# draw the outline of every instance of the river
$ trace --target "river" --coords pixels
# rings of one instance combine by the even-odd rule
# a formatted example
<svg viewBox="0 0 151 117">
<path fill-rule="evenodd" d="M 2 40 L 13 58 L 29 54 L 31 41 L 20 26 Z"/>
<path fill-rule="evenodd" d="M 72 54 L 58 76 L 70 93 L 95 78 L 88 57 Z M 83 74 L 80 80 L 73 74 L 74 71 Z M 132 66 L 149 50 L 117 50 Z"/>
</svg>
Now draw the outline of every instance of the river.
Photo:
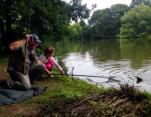
<svg viewBox="0 0 151 117">
<path fill-rule="evenodd" d="M 61 49 L 61 53 L 63 53 L 62 60 L 67 68 L 69 74 L 84 75 L 88 75 L 88 76 L 83 77 L 81 76 L 77 76 L 77 78 L 87 81 L 90 83 L 95 84 L 98 86 L 110 87 L 110 86 L 114 87 L 118 87 L 120 85 L 118 84 L 123 84 L 127 83 L 136 87 L 142 90 L 149 91 L 151 92 L 151 40 L 138 39 L 133 41 L 129 40 L 125 40 L 123 41 L 107 39 L 106 40 L 86 42 L 66 42 L 62 43 Z M 94 75 L 101 76 L 99 77 L 90 77 L 89 75 Z M 138 83 L 138 77 L 142 79 L 142 81 Z M 110 80 L 107 78 L 111 78 Z M 60 46 L 57 47 L 60 48 Z"/>
</svg>

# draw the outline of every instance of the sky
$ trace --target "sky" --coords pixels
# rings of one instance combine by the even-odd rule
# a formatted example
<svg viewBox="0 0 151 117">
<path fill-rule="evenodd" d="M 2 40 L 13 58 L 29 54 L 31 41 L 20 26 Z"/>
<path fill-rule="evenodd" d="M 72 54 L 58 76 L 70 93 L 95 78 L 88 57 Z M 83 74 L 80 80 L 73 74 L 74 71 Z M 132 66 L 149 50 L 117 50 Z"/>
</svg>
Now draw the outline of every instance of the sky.
<svg viewBox="0 0 151 117">
<path fill-rule="evenodd" d="M 130 4 L 132 0 L 82 0 L 83 2 L 81 3 L 87 3 L 88 8 L 91 8 L 92 4 L 96 4 L 95 3 L 97 4 L 97 8 L 95 10 L 99 9 L 110 8 L 110 6 L 113 6 L 111 5 L 120 3 L 130 5 Z M 71 0 L 63 0 L 68 2 Z"/>
</svg>

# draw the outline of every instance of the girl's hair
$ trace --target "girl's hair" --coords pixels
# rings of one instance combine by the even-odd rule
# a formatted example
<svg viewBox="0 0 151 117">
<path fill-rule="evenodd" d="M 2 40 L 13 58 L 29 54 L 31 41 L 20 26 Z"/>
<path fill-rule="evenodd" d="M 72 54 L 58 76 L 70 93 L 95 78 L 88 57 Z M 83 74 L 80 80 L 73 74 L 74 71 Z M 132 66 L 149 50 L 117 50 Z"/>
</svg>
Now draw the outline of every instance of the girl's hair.
<svg viewBox="0 0 151 117">
<path fill-rule="evenodd" d="M 46 55 L 48 55 L 52 56 L 52 54 L 53 54 L 55 49 L 51 47 L 47 47 L 44 51 L 45 56 Z"/>
</svg>

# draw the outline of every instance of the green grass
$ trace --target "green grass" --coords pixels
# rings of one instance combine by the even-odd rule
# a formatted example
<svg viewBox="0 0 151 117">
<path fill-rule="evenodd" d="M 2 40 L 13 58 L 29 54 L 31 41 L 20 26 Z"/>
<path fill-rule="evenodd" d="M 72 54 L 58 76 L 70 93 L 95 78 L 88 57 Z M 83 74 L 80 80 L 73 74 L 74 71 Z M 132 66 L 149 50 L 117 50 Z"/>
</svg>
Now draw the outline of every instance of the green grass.
<svg viewBox="0 0 151 117">
<path fill-rule="evenodd" d="M 56 78 L 48 81 L 46 84 L 47 86 L 48 84 L 48 91 L 41 96 L 39 97 L 41 97 L 41 101 L 45 103 L 53 103 L 54 99 L 61 99 L 66 100 L 79 97 L 85 96 L 92 93 L 97 92 L 103 92 L 104 88 L 103 90 L 99 89 L 98 91 L 98 88 L 96 86 L 92 85 L 89 84 L 84 81 L 78 80 L 68 77 L 59 77 L 61 78 Z"/>
</svg>

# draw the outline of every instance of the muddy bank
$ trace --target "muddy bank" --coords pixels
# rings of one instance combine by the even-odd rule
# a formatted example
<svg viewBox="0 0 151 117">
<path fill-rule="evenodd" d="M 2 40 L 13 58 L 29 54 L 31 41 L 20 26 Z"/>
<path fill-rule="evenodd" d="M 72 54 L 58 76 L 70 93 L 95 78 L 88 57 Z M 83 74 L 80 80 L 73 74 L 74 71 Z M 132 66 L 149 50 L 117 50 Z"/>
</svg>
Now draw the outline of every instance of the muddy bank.
<svg viewBox="0 0 151 117">
<path fill-rule="evenodd" d="M 125 85 L 121 85 L 119 90 L 115 89 L 111 89 L 106 92 L 102 94 L 98 94 L 98 93 L 80 98 L 68 100 L 64 100 L 64 101 L 61 99 L 56 101 L 56 103 L 52 105 L 54 106 L 48 106 L 50 105 L 45 106 L 38 116 L 41 117 L 49 117 L 47 116 L 54 117 L 80 117 L 84 116 L 89 117 L 133 117 L 149 117 L 151 114 L 151 103 L 144 94 L 137 90 L 132 86 Z"/>
</svg>

